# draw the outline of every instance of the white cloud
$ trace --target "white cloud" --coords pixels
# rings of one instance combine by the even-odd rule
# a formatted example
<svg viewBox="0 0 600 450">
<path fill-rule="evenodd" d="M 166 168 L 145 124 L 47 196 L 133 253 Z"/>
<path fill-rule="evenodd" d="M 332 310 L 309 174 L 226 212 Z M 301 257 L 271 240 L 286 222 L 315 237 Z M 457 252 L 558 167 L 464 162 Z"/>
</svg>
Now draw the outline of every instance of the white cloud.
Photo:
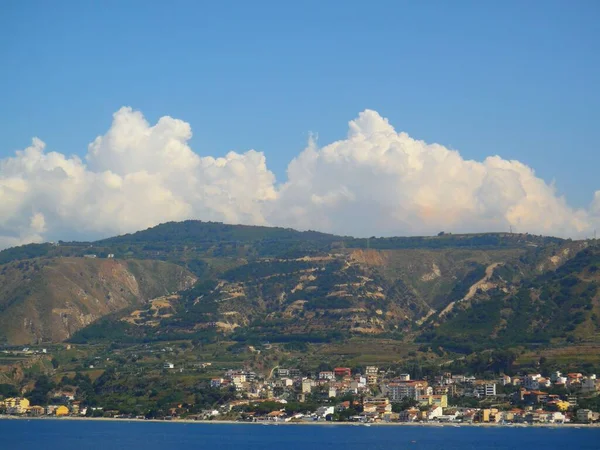
<svg viewBox="0 0 600 450">
<path fill-rule="evenodd" d="M 149 124 L 140 112 L 122 108 L 114 114 L 110 130 L 90 143 L 85 160 L 45 150 L 45 144 L 35 137 L 31 146 L 0 162 L 0 247 L 52 239 L 90 239 L 142 229 L 166 221 L 192 218 L 251 224 L 270 224 L 356 235 L 388 235 L 429 234 L 441 231 L 474 231 L 507 230 L 511 225 L 517 231 L 579 237 L 589 233 L 600 221 L 600 190 L 588 210 L 575 210 L 556 194 L 554 187 L 536 176 L 532 169 L 520 163 L 493 156 L 481 162 L 464 160 L 458 152 L 437 144 L 428 144 L 395 131 L 388 121 L 374 111 L 366 110 L 350 123 L 348 138 L 319 148 L 314 140 L 289 164 L 287 181 L 277 186 L 263 154 L 252 150 L 242 153 L 231 152 L 222 158 L 200 156 L 187 145 L 192 135 L 190 124 L 165 116 L 154 125 Z"/>
<path fill-rule="evenodd" d="M 503 231 L 512 226 L 517 231 L 568 236 L 579 236 L 591 227 L 588 212 L 571 209 L 562 198 L 557 196 L 554 187 L 536 176 L 532 169 L 517 161 L 508 161 L 496 156 L 477 162 L 463 159 L 458 152 L 439 145 L 416 140 L 404 133 L 397 133 L 387 121 L 374 111 L 366 110 L 355 120 L 350 122 L 348 138 L 318 149 L 313 141 L 288 167 L 288 180 L 282 187 L 273 218 L 274 222 L 292 226 L 361 235 L 431 234 L 440 231 Z"/>
</svg>

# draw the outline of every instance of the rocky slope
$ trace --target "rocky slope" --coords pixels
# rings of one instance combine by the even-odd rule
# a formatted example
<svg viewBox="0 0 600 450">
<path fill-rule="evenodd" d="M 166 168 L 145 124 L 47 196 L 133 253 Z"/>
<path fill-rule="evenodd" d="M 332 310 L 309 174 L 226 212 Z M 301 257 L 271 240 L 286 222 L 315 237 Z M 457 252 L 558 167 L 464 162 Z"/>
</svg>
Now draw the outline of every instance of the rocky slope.
<svg viewBox="0 0 600 450">
<path fill-rule="evenodd" d="M 571 243 L 533 264 L 532 275 L 525 277 L 522 262 L 494 267 L 475 291 L 470 292 L 441 314 L 432 316 L 422 329 L 421 340 L 446 349 L 469 352 L 473 350 L 529 343 L 545 344 L 550 343 L 596 342 L 600 340 L 600 246 L 583 243 Z"/>
<path fill-rule="evenodd" d="M 77 330 L 112 312 L 145 302 L 155 297 L 190 287 L 195 281 L 195 277 L 182 267 L 159 261 L 149 261 L 79 258 L 50 258 L 46 259 L 33 259 L 0 265 L 0 339 L 11 344 L 21 344 L 62 341 L 70 337 Z"/>
</svg>

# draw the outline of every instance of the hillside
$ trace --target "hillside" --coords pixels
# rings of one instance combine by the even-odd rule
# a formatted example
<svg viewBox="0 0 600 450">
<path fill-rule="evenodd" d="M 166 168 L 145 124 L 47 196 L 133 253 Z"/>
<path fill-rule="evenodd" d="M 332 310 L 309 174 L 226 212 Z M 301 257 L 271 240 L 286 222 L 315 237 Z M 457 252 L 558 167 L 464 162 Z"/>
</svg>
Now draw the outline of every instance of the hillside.
<svg viewBox="0 0 600 450">
<path fill-rule="evenodd" d="M 55 244 L 33 244 L 0 252 L 0 269 L 7 273 L 1 296 L 0 324 L 11 322 L 6 318 L 17 306 L 25 326 L 10 325 L 9 342 L 26 342 L 37 339 L 63 340 L 68 337 L 78 342 L 162 340 L 189 338 L 212 341 L 221 335 L 243 342 L 288 341 L 321 342 L 355 336 L 444 342 L 444 329 L 453 327 L 452 320 L 487 300 L 503 295 L 509 297 L 537 278 L 561 267 L 577 255 L 589 243 L 523 234 L 494 233 L 360 239 L 280 228 L 257 227 L 194 221 L 167 223 L 139 232 L 90 243 L 62 242 Z M 119 265 L 114 289 L 101 268 Z M 459 336 L 457 348 L 470 339 L 470 321 L 461 322 L 464 339 Z M 192 272 L 199 281 L 193 288 L 168 270 L 190 277 Z M 28 321 L 38 324 L 48 310 L 55 311 L 43 329 L 30 326 Z M 81 291 L 97 300 L 82 303 L 75 293 Z M 65 302 L 77 312 L 60 318 Z M 20 277 L 28 280 L 29 290 L 13 282 Z M 134 277 L 138 287 L 133 289 L 124 280 Z M 80 266 L 85 267 L 83 281 L 76 278 Z M 97 259 L 81 258 L 90 254 L 98 255 Z M 116 259 L 106 259 L 112 253 Z"/>
<path fill-rule="evenodd" d="M 0 339 L 11 344 L 23 344 L 41 342 L 55 342 L 67 339 L 77 330 L 112 312 L 143 303 L 152 298 L 189 287 L 196 280 L 189 272 L 178 266 L 158 261 L 119 261 L 112 259 L 71 258 L 40 258 L 10 263 L 0 266 Z"/>
<path fill-rule="evenodd" d="M 560 344 L 600 341 L 600 246 L 594 245 L 581 250 L 554 270 L 547 270 L 536 276 L 521 279 L 520 283 L 511 282 L 520 267 L 508 265 L 496 268 L 489 279 L 485 290 L 479 290 L 469 298 L 465 297 L 446 313 L 432 318 L 426 325 L 420 340 L 450 350 L 459 350 L 467 353 L 485 348 L 502 347 L 521 344 Z M 558 254 L 549 258 L 550 262 L 558 263 Z M 562 257 L 569 253 L 563 250 Z"/>
</svg>

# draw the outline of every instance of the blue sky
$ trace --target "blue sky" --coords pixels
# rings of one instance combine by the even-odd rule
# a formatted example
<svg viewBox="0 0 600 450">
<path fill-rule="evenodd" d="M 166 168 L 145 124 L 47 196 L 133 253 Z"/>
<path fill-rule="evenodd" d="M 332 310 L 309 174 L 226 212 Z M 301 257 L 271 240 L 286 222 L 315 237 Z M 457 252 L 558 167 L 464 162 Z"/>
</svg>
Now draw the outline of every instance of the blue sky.
<svg viewBox="0 0 600 450">
<path fill-rule="evenodd" d="M 349 121 L 366 108 L 376 110 L 401 132 L 460 151 L 463 157 L 480 161 L 491 154 L 519 160 L 535 169 L 537 175 L 556 186 L 573 207 L 587 207 L 600 184 L 597 177 L 600 135 L 600 3 L 596 1 L 427 1 L 423 2 L 381 1 L 253 1 L 55 1 L 0 1 L 0 159 L 28 146 L 34 135 L 45 141 L 49 150 L 84 156 L 89 142 L 109 129 L 113 113 L 125 105 L 141 111 L 151 124 L 166 115 L 184 120 L 193 126 L 192 149 L 202 155 L 224 155 L 231 150 L 242 152 L 252 148 L 266 153 L 268 167 L 284 182 L 288 163 L 306 146 L 308 132 L 318 133 L 320 144 L 345 138 Z"/>
</svg>

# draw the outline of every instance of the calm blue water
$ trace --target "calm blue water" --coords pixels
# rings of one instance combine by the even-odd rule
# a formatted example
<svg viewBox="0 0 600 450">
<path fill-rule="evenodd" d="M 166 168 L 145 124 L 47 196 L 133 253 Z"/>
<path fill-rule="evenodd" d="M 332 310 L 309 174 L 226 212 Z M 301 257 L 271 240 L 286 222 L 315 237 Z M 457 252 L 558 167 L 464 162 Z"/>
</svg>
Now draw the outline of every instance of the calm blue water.
<svg viewBox="0 0 600 450">
<path fill-rule="evenodd" d="M 596 449 L 600 448 L 600 429 L 495 428 L 451 427 L 408 427 L 314 426 L 307 425 L 293 426 L 282 426 L 210 424 L 198 424 L 40 420 L 0 420 L 0 449 L 38 450 L 127 449 L 162 450 L 176 448 L 221 450 L 226 449 L 330 450 L 459 449 Z"/>
</svg>

